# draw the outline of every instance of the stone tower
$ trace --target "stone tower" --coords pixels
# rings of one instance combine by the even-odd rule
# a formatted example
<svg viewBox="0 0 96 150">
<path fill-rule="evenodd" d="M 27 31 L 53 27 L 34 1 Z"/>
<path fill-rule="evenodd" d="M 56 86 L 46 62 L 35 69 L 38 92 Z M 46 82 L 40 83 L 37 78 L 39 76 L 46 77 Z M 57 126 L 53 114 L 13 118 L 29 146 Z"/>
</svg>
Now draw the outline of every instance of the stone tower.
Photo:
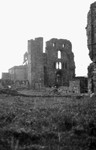
<svg viewBox="0 0 96 150">
<path fill-rule="evenodd" d="M 44 84 L 44 74 L 43 59 L 43 38 L 41 37 L 39 38 L 35 38 L 35 40 L 32 39 L 28 41 L 28 77 L 29 83 L 31 88 L 37 88 L 35 89 L 42 87 Z"/>
<path fill-rule="evenodd" d="M 71 42 L 65 39 L 56 39 L 54 38 L 46 42 L 46 63 L 44 65 L 44 79 L 45 79 L 44 81 L 45 85 L 50 86 L 55 86 L 53 85 L 62 86 L 67 86 L 69 85 L 69 81 L 73 79 L 75 76 L 75 70 L 74 55 L 73 55 Z"/>
</svg>

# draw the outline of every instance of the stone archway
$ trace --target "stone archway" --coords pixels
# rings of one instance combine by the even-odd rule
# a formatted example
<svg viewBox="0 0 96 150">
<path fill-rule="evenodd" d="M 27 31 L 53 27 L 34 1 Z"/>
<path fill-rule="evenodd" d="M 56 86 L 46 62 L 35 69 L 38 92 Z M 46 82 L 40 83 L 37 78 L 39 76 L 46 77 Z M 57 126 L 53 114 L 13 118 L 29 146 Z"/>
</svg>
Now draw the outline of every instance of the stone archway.
<svg viewBox="0 0 96 150">
<path fill-rule="evenodd" d="M 58 87 L 62 85 L 62 70 L 58 70 L 56 73 L 55 80 L 55 85 Z"/>
</svg>

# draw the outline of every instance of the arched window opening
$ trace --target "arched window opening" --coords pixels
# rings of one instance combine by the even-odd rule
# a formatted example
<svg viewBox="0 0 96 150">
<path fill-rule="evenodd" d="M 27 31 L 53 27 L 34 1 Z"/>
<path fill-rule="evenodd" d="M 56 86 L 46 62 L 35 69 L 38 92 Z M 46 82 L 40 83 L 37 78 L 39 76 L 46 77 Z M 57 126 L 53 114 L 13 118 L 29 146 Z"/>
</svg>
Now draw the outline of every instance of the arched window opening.
<svg viewBox="0 0 96 150">
<path fill-rule="evenodd" d="M 56 62 L 56 69 L 62 69 L 62 63 L 60 62 Z"/>
<path fill-rule="evenodd" d="M 60 61 L 59 63 L 58 66 L 59 64 L 59 69 L 62 69 L 62 65 Z"/>
<path fill-rule="evenodd" d="M 55 45 L 55 43 L 53 43 L 53 48 Z"/>
<path fill-rule="evenodd" d="M 64 48 L 65 46 L 63 43 L 62 47 Z"/>
<path fill-rule="evenodd" d="M 57 61 L 56 63 L 56 69 L 58 69 L 59 68 L 58 63 Z"/>
<path fill-rule="evenodd" d="M 61 51 L 59 49 L 58 54 L 58 59 L 61 59 Z"/>
</svg>

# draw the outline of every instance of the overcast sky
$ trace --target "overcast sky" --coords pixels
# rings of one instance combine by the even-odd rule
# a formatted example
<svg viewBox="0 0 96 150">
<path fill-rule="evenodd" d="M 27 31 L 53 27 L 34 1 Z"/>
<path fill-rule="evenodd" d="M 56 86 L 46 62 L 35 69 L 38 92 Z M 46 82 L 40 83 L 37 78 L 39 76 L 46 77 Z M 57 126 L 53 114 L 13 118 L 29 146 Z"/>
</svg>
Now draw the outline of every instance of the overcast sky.
<svg viewBox="0 0 96 150">
<path fill-rule="evenodd" d="M 23 55 L 27 50 L 27 42 L 29 39 L 33 39 L 37 37 L 44 37 L 44 41 L 50 40 L 52 38 L 61 38 L 70 40 L 72 43 L 72 50 L 74 54 L 74 56 L 76 67 L 76 75 L 79 76 L 87 76 L 87 68 L 90 62 L 91 62 L 88 53 L 86 32 L 85 28 L 87 24 L 87 14 L 89 10 L 90 6 L 90 4 L 94 2 L 94 0 L 0 0 L 0 78 L 2 72 L 7 72 L 9 68 L 10 68 L 16 65 L 21 65 L 23 61 Z"/>
</svg>

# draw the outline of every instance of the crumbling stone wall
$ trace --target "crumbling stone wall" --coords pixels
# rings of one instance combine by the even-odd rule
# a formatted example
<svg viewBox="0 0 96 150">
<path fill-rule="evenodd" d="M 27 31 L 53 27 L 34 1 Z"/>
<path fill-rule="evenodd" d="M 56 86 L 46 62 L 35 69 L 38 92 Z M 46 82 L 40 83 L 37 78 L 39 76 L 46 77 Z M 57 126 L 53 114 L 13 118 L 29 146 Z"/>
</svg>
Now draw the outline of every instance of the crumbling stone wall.
<svg viewBox="0 0 96 150">
<path fill-rule="evenodd" d="M 68 86 L 69 85 L 69 81 L 73 79 L 75 76 L 75 70 L 74 55 L 72 51 L 72 45 L 70 41 L 63 39 L 56 39 L 54 38 L 46 42 L 46 52 L 47 62 L 45 66 L 46 70 L 45 72 L 47 77 L 46 84 L 49 86 L 60 85 Z M 59 62 L 61 63 L 61 68 L 56 68 L 56 62 L 58 66 Z M 60 50 L 60 55 L 62 56 L 59 56 L 61 58 L 58 58 L 58 50 L 59 52 Z"/>
<path fill-rule="evenodd" d="M 35 40 L 29 40 L 28 43 L 28 79 L 30 87 L 37 89 L 39 89 L 43 87 L 44 86 L 49 86 L 51 87 L 56 85 L 57 86 L 67 86 L 69 85 L 69 81 L 73 79 L 75 76 L 75 69 L 74 56 L 72 50 L 72 46 L 70 41 L 62 39 L 52 39 L 46 42 L 46 49 L 44 54 L 43 51 L 43 38 L 35 38 Z M 58 52 L 60 53 L 61 56 L 58 56 Z M 60 65 L 62 66 L 59 66 Z"/>
<path fill-rule="evenodd" d="M 90 64 L 88 67 L 88 78 L 93 78 L 93 75 L 94 65 L 95 64 L 91 63 Z"/>
<path fill-rule="evenodd" d="M 92 62 L 88 67 L 88 81 L 89 79 L 88 84 L 89 94 L 91 90 L 91 92 L 96 92 L 96 2 L 95 2 L 90 5 L 90 9 L 87 16 L 87 25 L 86 29 L 87 33 L 87 43 L 89 51 L 89 56 L 92 61 Z"/>
<path fill-rule="evenodd" d="M 30 86 L 30 87 L 35 88 L 39 88 L 43 86 L 44 84 L 44 69 L 43 65 L 44 67 L 43 62 L 43 38 L 35 38 L 35 40 L 32 40 L 34 39 L 28 41 L 28 78 Z"/>
<path fill-rule="evenodd" d="M 87 16 L 87 25 L 86 29 L 87 33 L 87 43 L 89 51 L 89 55 L 92 61 L 95 61 L 96 59 L 96 2 L 95 2 L 90 5 L 90 9 Z"/>
<path fill-rule="evenodd" d="M 19 66 L 15 66 L 9 69 L 10 79 L 15 81 L 18 80 L 27 80 L 27 77 L 28 73 L 27 75 L 28 69 L 27 65 L 21 65 Z"/>
<path fill-rule="evenodd" d="M 88 66 L 88 92 L 89 94 L 94 92 L 94 82 L 93 84 L 94 72 L 93 74 L 94 70 L 94 63 L 93 62 L 89 64 L 91 65 Z"/>
<path fill-rule="evenodd" d="M 7 73 L 2 73 L 2 79 L 7 80 L 8 79 L 9 81 L 10 77 L 10 74 L 6 72 Z"/>
<path fill-rule="evenodd" d="M 67 95 L 68 93 L 68 95 L 72 94 L 70 95 L 75 94 L 80 94 L 80 80 L 74 80 L 69 82 L 69 86 L 62 86 L 58 88 L 58 92 L 62 95 Z"/>
</svg>

